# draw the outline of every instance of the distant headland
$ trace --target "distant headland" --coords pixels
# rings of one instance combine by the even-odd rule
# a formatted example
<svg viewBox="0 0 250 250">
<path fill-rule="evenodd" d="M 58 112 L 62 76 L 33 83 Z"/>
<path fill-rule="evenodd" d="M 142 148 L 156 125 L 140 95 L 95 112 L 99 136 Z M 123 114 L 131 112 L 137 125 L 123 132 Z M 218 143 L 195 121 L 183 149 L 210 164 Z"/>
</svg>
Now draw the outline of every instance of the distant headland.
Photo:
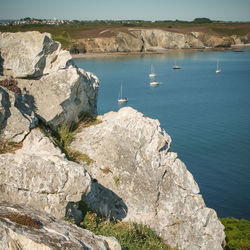
<svg viewBox="0 0 250 250">
<path fill-rule="evenodd" d="M 204 50 L 211 49 L 233 49 L 239 47 L 250 47 L 250 22 L 234 22 L 214 21 L 207 18 L 196 18 L 192 21 L 171 20 L 159 21 L 127 20 L 120 20 L 120 21 L 106 20 L 85 21 L 71 20 L 40 19 L 27 17 L 22 19 L 10 21 L 5 20 L 4 22 L 0 20 L 0 32 L 38 31 L 51 33 L 54 40 L 58 41 L 62 44 L 63 48 L 68 50 L 72 55 L 95 54 L 129 54 L 152 53 L 164 53 L 168 50 L 185 49 L 183 50 L 198 49 Z"/>
</svg>

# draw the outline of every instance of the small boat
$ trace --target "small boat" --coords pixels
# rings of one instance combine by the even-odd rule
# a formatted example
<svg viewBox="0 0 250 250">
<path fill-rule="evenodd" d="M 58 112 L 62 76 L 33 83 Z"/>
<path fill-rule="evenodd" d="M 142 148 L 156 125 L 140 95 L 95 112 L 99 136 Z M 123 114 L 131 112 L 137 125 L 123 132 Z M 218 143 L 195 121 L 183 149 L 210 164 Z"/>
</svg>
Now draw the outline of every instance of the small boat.
<svg viewBox="0 0 250 250">
<path fill-rule="evenodd" d="M 159 85 L 159 82 L 154 79 L 156 78 L 152 77 L 152 79 L 150 83 L 150 86 L 154 86 Z"/>
<path fill-rule="evenodd" d="M 124 98 L 122 95 L 122 85 L 121 83 L 120 92 L 118 98 L 118 103 L 124 103 L 128 102 L 128 98 Z"/>
<path fill-rule="evenodd" d="M 149 77 L 153 78 L 154 77 L 156 76 L 156 73 L 155 73 L 153 65 L 151 63 L 151 74 L 150 72 Z"/>
<path fill-rule="evenodd" d="M 176 64 L 176 60 L 173 67 L 173 69 L 181 69 L 181 67 L 177 65 Z"/>
<path fill-rule="evenodd" d="M 219 67 L 219 61 L 217 59 L 217 66 L 216 73 L 220 73 L 221 71 L 221 69 Z"/>
</svg>

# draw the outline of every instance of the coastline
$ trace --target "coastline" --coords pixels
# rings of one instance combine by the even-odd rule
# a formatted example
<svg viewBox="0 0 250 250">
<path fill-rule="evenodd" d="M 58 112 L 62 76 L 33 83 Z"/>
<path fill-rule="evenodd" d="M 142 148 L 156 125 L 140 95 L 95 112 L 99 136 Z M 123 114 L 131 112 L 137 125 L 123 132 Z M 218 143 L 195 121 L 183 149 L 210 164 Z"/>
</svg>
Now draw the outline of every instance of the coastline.
<svg viewBox="0 0 250 250">
<path fill-rule="evenodd" d="M 165 54 L 172 53 L 195 52 L 200 51 L 198 52 L 214 51 L 218 51 L 233 50 L 237 47 L 232 47 L 228 48 L 204 48 L 198 49 L 198 48 L 178 49 L 173 49 L 157 50 L 153 51 L 133 52 L 90 52 L 75 54 L 71 54 L 71 55 L 73 59 L 82 58 L 86 58 L 105 57 L 111 57 L 130 56 L 150 55 L 155 54 Z"/>
</svg>

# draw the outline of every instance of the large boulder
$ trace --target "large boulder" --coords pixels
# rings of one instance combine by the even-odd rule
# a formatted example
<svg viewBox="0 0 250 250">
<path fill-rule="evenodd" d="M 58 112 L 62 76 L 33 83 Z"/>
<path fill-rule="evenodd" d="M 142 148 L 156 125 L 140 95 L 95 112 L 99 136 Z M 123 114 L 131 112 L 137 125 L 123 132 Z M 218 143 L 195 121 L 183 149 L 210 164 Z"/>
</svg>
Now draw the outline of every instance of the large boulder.
<svg viewBox="0 0 250 250">
<path fill-rule="evenodd" d="M 48 125 L 55 128 L 63 124 L 70 124 L 73 122 L 77 122 L 83 113 L 97 113 L 97 97 L 99 85 L 99 81 L 96 76 L 77 67 L 73 64 L 71 56 L 68 51 L 62 50 L 60 43 L 53 41 L 49 33 L 30 32 L 18 33 L 0 33 L 0 44 L 1 58 L 0 62 L 3 69 L 3 75 L 0 80 L 4 81 L 10 76 L 18 79 L 18 86 L 21 92 L 13 96 L 13 103 L 18 110 L 25 108 L 28 113 L 32 113 L 32 116 L 38 117 Z M 20 118 L 15 116 L 12 111 L 10 115 L 0 116 L 0 127 L 5 127 L 6 123 L 12 124 L 20 122 Z M 22 102 L 22 108 L 17 103 L 18 97 Z M 5 119 L 9 118 L 9 122 Z M 6 136 L 6 140 L 10 139 Z M 2 103 L 1 106 L 6 105 Z"/>
<path fill-rule="evenodd" d="M 5 73 L 9 72 L 12 76 L 20 78 L 32 78 L 37 77 L 57 71 L 65 68 L 72 63 L 71 58 L 69 52 L 61 49 L 61 44 L 52 40 L 50 33 L 42 33 L 35 31 L 31 32 L 4 33 L 0 33 L 0 43 L 1 55 L 3 59 L 3 66 Z"/>
<path fill-rule="evenodd" d="M 22 206 L 4 202 L 0 202 L 0 249 L 5 250 L 45 250 L 60 249 L 77 250 L 81 249 L 100 250 L 121 250 L 121 247 L 117 240 L 113 237 L 106 237 L 98 235 L 98 236 L 87 230 L 78 227 L 68 222 L 64 221 L 58 220 L 50 215 L 40 211 L 38 211 L 28 206 L 22 205 Z"/>
<path fill-rule="evenodd" d="M 81 200 L 81 198 L 89 193 L 91 189 L 91 178 L 83 166 L 67 160 L 60 150 L 54 146 L 50 139 L 43 134 L 39 129 L 33 129 L 23 142 L 23 147 L 14 153 L 0 154 L 0 201 L 7 201 L 19 204 L 25 203 L 39 210 L 49 213 L 58 218 L 64 217 L 68 208 L 72 210 L 70 204 Z M 77 219 L 81 221 L 81 213 Z"/>
<path fill-rule="evenodd" d="M 221 245 L 225 237 L 224 228 L 213 209 L 207 208 L 202 197 L 199 193 L 199 188 L 192 175 L 186 168 L 185 164 L 178 158 L 176 153 L 170 152 L 171 137 L 161 128 L 158 121 L 146 117 L 132 108 L 121 108 L 118 112 L 110 112 L 101 117 L 102 123 L 91 127 L 82 129 L 76 136 L 71 145 L 72 149 L 88 154 L 95 162 L 86 167 L 89 173 L 97 180 L 98 184 L 112 190 L 127 206 L 126 217 L 112 212 L 119 204 L 104 198 L 101 189 L 98 197 L 98 189 L 95 190 L 95 195 L 91 194 L 87 195 L 86 200 L 93 208 L 106 215 L 112 217 L 144 224 L 152 228 L 167 243 L 174 247 L 178 245 L 182 249 L 222 249 Z"/>
</svg>

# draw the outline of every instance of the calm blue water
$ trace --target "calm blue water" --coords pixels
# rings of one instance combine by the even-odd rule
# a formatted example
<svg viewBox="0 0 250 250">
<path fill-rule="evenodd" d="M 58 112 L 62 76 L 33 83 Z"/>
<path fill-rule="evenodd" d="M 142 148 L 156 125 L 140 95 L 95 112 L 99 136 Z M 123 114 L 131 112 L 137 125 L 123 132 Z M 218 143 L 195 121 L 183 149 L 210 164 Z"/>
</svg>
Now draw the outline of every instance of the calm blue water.
<svg viewBox="0 0 250 250">
<path fill-rule="evenodd" d="M 232 216 L 238 218 L 250 219 L 250 50 L 242 53 L 237 53 L 230 51 L 221 52 L 178 52 L 160 55 L 126 56 L 107 58 L 75 59 L 76 64 L 80 67 L 97 75 L 100 80 L 100 86 L 98 102 L 98 112 L 102 114 L 112 110 L 117 111 L 120 107 L 117 102 L 117 97 L 122 83 L 124 95 L 129 98 L 128 105 L 153 118 L 159 119 L 161 125 L 173 139 L 171 150 L 178 153 L 179 157 L 184 161 L 198 183 L 207 206 L 215 209 L 220 217 Z M 148 75 L 150 71 L 151 64 L 153 64 L 158 75 L 156 79 L 162 83 L 156 87 L 150 87 Z M 219 60 L 222 71 L 219 75 L 215 73 L 217 59 Z M 173 71 L 172 67 L 175 59 L 182 69 Z"/>
</svg>

